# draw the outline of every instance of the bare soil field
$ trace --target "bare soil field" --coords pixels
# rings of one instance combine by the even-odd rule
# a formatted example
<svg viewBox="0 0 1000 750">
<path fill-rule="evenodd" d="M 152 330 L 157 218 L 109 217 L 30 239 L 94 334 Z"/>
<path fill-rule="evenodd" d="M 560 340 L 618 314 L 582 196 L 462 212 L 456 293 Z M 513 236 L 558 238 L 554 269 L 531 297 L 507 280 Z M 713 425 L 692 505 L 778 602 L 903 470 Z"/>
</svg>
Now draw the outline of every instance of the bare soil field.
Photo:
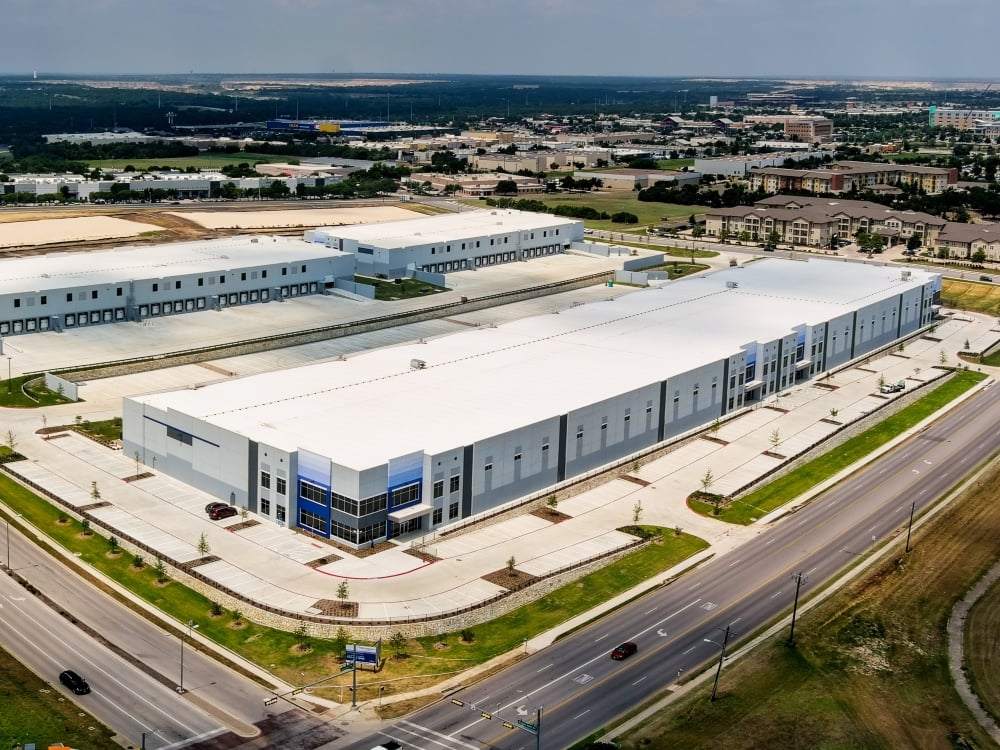
<svg viewBox="0 0 1000 750">
<path fill-rule="evenodd" d="M 323 226 L 373 223 L 414 218 L 419 215 L 405 209 L 389 205 L 381 206 L 310 209 L 298 209 L 263 211 L 217 211 L 175 212 L 171 215 L 199 224 L 208 229 L 252 229 L 294 227 L 306 228 Z"/>
<path fill-rule="evenodd" d="M 139 236 L 146 232 L 159 231 L 158 227 L 152 224 L 107 216 L 96 216 L 68 218 L 63 215 L 61 218 L 44 218 L 40 219 L 35 216 L 30 220 L 0 223 L 0 248 L 59 244 L 59 243 L 122 238 Z"/>
</svg>

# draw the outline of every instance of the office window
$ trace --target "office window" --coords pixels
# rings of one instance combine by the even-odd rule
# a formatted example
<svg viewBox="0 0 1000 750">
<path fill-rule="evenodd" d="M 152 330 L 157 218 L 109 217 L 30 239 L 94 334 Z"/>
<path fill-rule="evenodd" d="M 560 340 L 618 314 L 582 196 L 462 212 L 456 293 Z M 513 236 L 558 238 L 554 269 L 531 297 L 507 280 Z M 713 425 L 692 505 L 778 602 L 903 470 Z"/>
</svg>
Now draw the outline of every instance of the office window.
<svg viewBox="0 0 1000 750">
<path fill-rule="evenodd" d="M 176 280 L 178 281 L 175 281 L 175 289 L 181 289 L 182 285 L 182 283 L 180 280 Z"/>
<path fill-rule="evenodd" d="M 123 296 L 123 288 L 119 287 L 116 290 L 116 296 L 120 297 Z"/>
<path fill-rule="evenodd" d="M 220 284 L 224 284 L 226 279 L 225 275 L 220 275 L 219 278 L 219 282 Z"/>
<path fill-rule="evenodd" d="M 359 516 L 364 516 L 372 513 L 379 512 L 386 509 L 387 503 L 387 493 L 383 493 L 361 500 L 359 504 Z"/>
<path fill-rule="evenodd" d="M 541 449 L 544 456 L 549 450 L 549 442 L 548 444 L 547 442 L 542 444 Z"/>
<path fill-rule="evenodd" d="M 449 505 L 449 520 L 459 517 L 459 502 L 454 502 Z"/>
<path fill-rule="evenodd" d="M 630 414 L 625 414 L 624 417 L 624 423 L 627 424 L 630 422 Z"/>
<path fill-rule="evenodd" d="M 438 480 L 433 483 L 433 490 L 432 495 L 434 499 L 443 497 L 444 491 L 444 480 Z"/>
<path fill-rule="evenodd" d="M 484 465 L 484 472 L 491 472 L 493 467 L 492 463 L 488 463 Z"/>
<path fill-rule="evenodd" d="M 391 506 L 396 507 L 418 500 L 420 496 L 420 483 L 412 483 L 412 484 L 401 487 L 391 491 Z"/>
<path fill-rule="evenodd" d="M 299 480 L 299 496 L 304 499 L 324 505 L 326 504 L 326 489 L 318 485 L 312 483 L 306 480 Z"/>
<path fill-rule="evenodd" d="M 325 519 L 307 510 L 300 509 L 299 521 L 299 525 L 305 528 L 311 529 L 325 534 L 327 530 L 327 524 Z"/>
<path fill-rule="evenodd" d="M 443 512 L 443 508 L 435 508 L 432 515 L 432 524 L 439 524 L 442 522 Z"/>
<path fill-rule="evenodd" d="M 578 426 L 576 434 L 576 438 L 579 440 L 583 438 L 584 434 L 584 431 L 583 426 Z"/>
<path fill-rule="evenodd" d="M 301 269 L 300 269 L 302 273 L 305 273 L 307 269 L 307 267 L 304 263 L 302 266 L 301 264 Z"/>
<path fill-rule="evenodd" d="M 41 295 L 40 298 L 40 304 L 42 305 L 46 305 L 47 303 L 47 296 L 45 295 Z"/>
<path fill-rule="evenodd" d="M 286 507 L 282 505 L 276 505 L 276 521 L 284 523 L 286 519 Z"/>
<path fill-rule="evenodd" d="M 331 491 L 331 508 L 339 510 L 353 516 L 358 516 L 359 506 L 358 501 Z"/>
<path fill-rule="evenodd" d="M 159 287 L 158 283 L 153 283 L 152 287 L 152 291 L 154 292 L 158 292 L 159 291 Z"/>
<path fill-rule="evenodd" d="M 271 476 L 270 472 L 266 471 L 260 471 L 260 486 L 264 488 L 271 488 Z"/>
<path fill-rule="evenodd" d="M 513 458 L 515 462 L 520 462 L 522 458 L 522 454 L 520 452 L 516 453 L 515 453 Z"/>
<path fill-rule="evenodd" d="M 283 267 L 281 270 L 281 274 L 282 276 L 286 276 L 288 271 L 287 267 Z"/>
<path fill-rule="evenodd" d="M 66 296 L 66 302 L 71 302 L 73 301 L 72 297 L 72 293 L 67 293 Z"/>
<path fill-rule="evenodd" d="M 449 484 L 449 492 L 452 493 L 458 492 L 460 488 L 460 475 L 455 475 L 450 477 Z"/>
<path fill-rule="evenodd" d="M 260 505 L 260 512 L 265 515 L 270 515 L 271 511 L 271 503 L 269 499 L 265 498 L 261 498 Z"/>
<path fill-rule="evenodd" d="M 197 286 L 201 287 L 204 286 L 204 278 L 198 278 L 197 282 Z"/>
<path fill-rule="evenodd" d="M 246 272 L 242 272 L 241 275 L 241 281 L 245 281 L 247 278 L 247 276 Z"/>
<path fill-rule="evenodd" d="M 279 477 L 276 480 L 276 493 L 283 496 L 287 494 L 287 479 Z"/>
<path fill-rule="evenodd" d="M 15 298 L 13 302 L 14 302 L 14 308 L 20 308 L 21 306 L 21 301 L 19 298 Z"/>
<path fill-rule="evenodd" d="M 261 278 L 267 278 L 267 270 L 265 269 L 261 271 Z"/>
</svg>

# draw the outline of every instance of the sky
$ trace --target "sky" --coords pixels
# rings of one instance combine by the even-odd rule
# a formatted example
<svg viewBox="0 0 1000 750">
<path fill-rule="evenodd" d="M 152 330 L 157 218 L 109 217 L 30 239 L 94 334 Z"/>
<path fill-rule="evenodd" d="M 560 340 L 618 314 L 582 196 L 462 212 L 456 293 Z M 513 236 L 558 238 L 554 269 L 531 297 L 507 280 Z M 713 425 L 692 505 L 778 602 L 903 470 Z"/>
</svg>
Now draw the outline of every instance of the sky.
<svg viewBox="0 0 1000 750">
<path fill-rule="evenodd" d="M 1000 26 L 1000 0 L 0 0 L 0 74 L 39 74 L 272 73 L 339 73 L 587 75 L 894 78 L 913 79 L 942 78 L 1000 79 L 1000 56 L 996 55 L 995 32 Z"/>
</svg>

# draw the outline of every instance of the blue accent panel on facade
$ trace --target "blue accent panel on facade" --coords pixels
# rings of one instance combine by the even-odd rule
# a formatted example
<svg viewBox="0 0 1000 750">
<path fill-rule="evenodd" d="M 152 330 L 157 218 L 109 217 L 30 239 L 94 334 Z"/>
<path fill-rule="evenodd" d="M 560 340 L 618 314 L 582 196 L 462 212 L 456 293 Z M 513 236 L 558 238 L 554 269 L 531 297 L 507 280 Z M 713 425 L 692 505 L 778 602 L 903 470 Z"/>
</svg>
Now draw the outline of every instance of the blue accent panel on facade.
<svg viewBox="0 0 1000 750">
<path fill-rule="evenodd" d="M 177 431 L 179 433 L 187 435 L 192 438 L 213 446 L 217 448 L 222 447 L 217 443 L 213 442 L 183 430 L 181 430 L 166 423 L 149 416 L 144 415 L 143 418 L 160 425 L 168 429 Z"/>
<path fill-rule="evenodd" d="M 388 463 L 388 489 L 392 489 L 422 480 L 423 462 L 424 455 L 421 450 L 407 455 L 391 459 Z"/>
<path fill-rule="evenodd" d="M 300 447 L 297 452 L 298 458 L 298 477 L 320 485 L 329 490 L 331 485 L 330 470 L 330 461 L 328 457 L 313 453 Z"/>
</svg>

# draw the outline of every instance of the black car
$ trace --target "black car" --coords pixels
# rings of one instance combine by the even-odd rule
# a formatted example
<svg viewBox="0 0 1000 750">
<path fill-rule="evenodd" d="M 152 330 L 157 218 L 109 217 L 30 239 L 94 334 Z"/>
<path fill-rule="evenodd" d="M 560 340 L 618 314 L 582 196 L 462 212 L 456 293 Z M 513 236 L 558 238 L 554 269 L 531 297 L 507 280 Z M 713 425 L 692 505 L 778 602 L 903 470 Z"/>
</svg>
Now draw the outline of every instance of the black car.
<svg viewBox="0 0 1000 750">
<path fill-rule="evenodd" d="M 59 678 L 61 683 L 75 694 L 82 695 L 90 693 L 91 689 L 86 680 L 72 670 L 66 670 L 60 673 Z"/>
<path fill-rule="evenodd" d="M 215 509 L 224 507 L 228 507 L 228 503 L 221 502 L 217 501 L 209 502 L 205 507 L 205 513 L 210 514 Z"/>
<path fill-rule="evenodd" d="M 633 642 L 624 642 L 615 648 L 611 653 L 611 659 L 616 660 L 622 660 L 636 653 L 637 651 L 637 644 Z"/>
</svg>

